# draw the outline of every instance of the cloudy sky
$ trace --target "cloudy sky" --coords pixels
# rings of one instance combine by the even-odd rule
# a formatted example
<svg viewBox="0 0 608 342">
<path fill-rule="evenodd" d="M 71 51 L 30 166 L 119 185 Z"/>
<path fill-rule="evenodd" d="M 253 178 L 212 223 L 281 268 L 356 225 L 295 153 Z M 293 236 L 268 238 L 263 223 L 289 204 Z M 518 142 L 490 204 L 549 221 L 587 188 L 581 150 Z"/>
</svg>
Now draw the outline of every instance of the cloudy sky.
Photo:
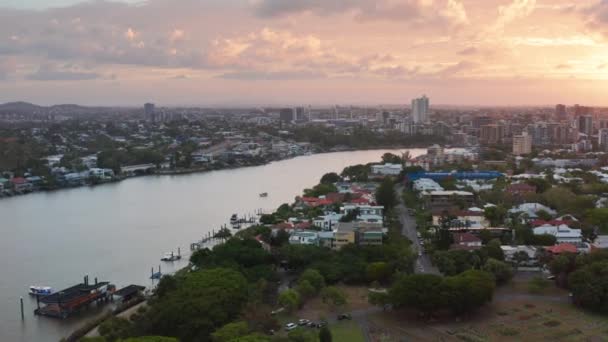
<svg viewBox="0 0 608 342">
<path fill-rule="evenodd" d="M 23 100 L 44 104 L 67 103 L 119 105 L 138 105 L 149 100 L 161 105 L 363 104 L 407 104 L 412 97 L 427 94 L 433 103 L 467 105 L 583 104 L 608 105 L 608 0 L 204 0 L 90 1 L 68 0 L 0 0 L 0 102 Z"/>
</svg>

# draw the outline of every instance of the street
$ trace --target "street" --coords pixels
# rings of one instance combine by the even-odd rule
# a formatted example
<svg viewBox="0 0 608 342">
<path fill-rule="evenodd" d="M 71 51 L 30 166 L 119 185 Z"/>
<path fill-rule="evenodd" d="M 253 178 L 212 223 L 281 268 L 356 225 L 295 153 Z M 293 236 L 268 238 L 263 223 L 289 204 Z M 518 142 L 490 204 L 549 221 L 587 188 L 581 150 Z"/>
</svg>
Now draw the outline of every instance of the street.
<svg viewBox="0 0 608 342">
<path fill-rule="evenodd" d="M 440 274 L 437 268 L 432 265 L 430 258 L 427 254 L 423 252 L 420 242 L 417 236 L 417 230 L 415 218 L 410 215 L 403 201 L 402 192 L 404 187 L 400 186 L 396 186 L 395 189 L 399 202 L 399 203 L 395 208 L 402 226 L 402 235 L 412 241 L 414 251 L 417 253 L 421 252 L 418 256 L 414 269 L 415 273 L 423 273 Z"/>
</svg>

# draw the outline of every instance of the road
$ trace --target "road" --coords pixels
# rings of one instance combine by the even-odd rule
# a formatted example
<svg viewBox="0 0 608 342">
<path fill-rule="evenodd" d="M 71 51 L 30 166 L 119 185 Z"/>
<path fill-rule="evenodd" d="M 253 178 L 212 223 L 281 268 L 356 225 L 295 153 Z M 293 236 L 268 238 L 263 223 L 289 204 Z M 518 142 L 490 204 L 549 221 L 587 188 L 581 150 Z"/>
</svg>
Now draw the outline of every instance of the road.
<svg viewBox="0 0 608 342">
<path fill-rule="evenodd" d="M 402 235 L 412 241 L 415 252 L 422 251 L 420 241 L 417 236 L 417 228 L 415 218 L 410 215 L 403 201 L 402 192 L 404 187 L 400 186 L 396 186 L 395 189 L 399 202 L 396 208 L 395 208 L 402 226 Z M 415 268 L 415 273 L 423 273 L 440 274 L 439 270 L 435 267 L 432 264 L 429 256 L 423 252 L 417 257 Z"/>
</svg>

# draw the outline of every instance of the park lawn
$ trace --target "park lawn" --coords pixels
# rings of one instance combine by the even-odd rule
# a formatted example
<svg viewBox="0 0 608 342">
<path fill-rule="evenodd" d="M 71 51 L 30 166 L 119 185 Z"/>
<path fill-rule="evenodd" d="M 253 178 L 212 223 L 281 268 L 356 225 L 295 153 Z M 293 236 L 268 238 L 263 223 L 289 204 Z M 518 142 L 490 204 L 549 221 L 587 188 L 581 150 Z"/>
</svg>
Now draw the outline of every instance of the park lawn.
<svg viewBox="0 0 608 342">
<path fill-rule="evenodd" d="M 487 305 L 471 316 L 458 320 L 454 318 L 445 318 L 432 322 L 428 322 L 418 319 L 410 314 L 398 311 L 377 313 L 369 317 L 370 331 L 374 340 L 393 341 L 401 341 L 404 337 L 410 340 L 423 341 L 544 341 L 548 340 L 567 341 L 608 341 L 608 318 L 584 311 L 567 302 L 555 300 L 542 295 L 531 298 L 520 299 L 500 298 L 505 292 L 518 293 L 516 288 L 508 288 L 499 290 L 500 295 L 495 296 L 494 302 Z M 560 293 L 559 288 L 550 292 Z"/>
<path fill-rule="evenodd" d="M 356 322 L 350 321 L 340 321 L 330 325 L 330 329 L 332 334 L 332 341 L 341 342 L 364 342 L 365 338 L 360 327 L 358 326 Z"/>
</svg>

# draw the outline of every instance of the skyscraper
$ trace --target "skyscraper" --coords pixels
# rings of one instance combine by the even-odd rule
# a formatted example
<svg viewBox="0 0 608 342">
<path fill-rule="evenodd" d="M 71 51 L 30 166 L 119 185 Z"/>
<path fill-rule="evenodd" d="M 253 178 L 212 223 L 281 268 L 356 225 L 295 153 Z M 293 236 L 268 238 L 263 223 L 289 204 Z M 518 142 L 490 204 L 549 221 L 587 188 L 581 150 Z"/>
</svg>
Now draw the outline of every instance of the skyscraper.
<svg viewBox="0 0 608 342">
<path fill-rule="evenodd" d="M 296 120 L 296 110 L 293 108 L 284 108 L 280 110 L 280 121 L 287 123 L 291 123 L 292 121 Z"/>
<path fill-rule="evenodd" d="M 415 124 L 424 123 L 428 122 L 429 98 L 424 95 L 420 98 L 413 99 L 411 103 L 412 119 Z"/>
<path fill-rule="evenodd" d="M 566 106 L 562 104 L 557 104 L 556 107 L 555 111 L 555 115 L 556 119 L 562 121 L 562 120 L 566 120 L 567 118 Z"/>
<path fill-rule="evenodd" d="M 145 119 L 149 121 L 154 122 L 156 121 L 155 106 L 153 103 L 145 103 L 144 106 L 144 113 Z"/>
<path fill-rule="evenodd" d="M 593 132 L 593 119 L 592 115 L 580 115 L 578 119 L 578 124 L 579 132 L 582 133 L 586 134 L 587 136 L 591 136 Z"/>
</svg>

